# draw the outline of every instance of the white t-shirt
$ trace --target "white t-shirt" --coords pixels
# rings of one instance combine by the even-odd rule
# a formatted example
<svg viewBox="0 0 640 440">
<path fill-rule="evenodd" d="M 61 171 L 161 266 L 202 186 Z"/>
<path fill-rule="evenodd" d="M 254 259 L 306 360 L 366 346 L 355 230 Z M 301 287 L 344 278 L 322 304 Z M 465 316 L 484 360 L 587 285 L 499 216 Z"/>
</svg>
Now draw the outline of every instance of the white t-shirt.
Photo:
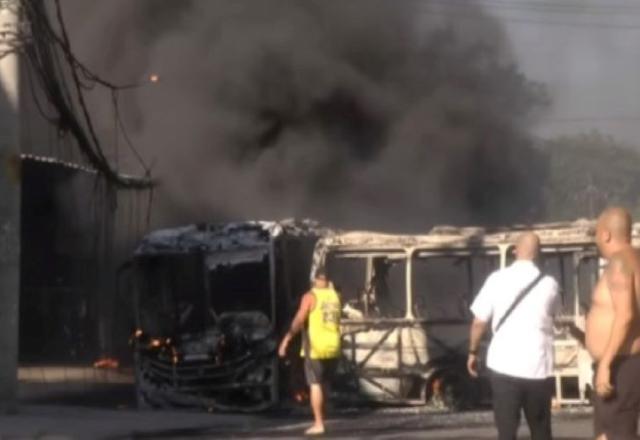
<svg viewBox="0 0 640 440">
<path fill-rule="evenodd" d="M 517 306 L 492 338 L 487 355 L 487 366 L 493 371 L 514 377 L 530 379 L 543 379 L 553 375 L 553 317 L 561 311 L 561 300 L 558 290 L 558 283 L 550 276 L 544 276 Z M 540 271 L 532 261 L 518 260 L 508 267 L 494 272 L 487 279 L 471 306 L 471 311 L 478 320 L 490 322 L 494 331 L 497 324 L 515 300 L 519 293 L 539 275 Z"/>
</svg>

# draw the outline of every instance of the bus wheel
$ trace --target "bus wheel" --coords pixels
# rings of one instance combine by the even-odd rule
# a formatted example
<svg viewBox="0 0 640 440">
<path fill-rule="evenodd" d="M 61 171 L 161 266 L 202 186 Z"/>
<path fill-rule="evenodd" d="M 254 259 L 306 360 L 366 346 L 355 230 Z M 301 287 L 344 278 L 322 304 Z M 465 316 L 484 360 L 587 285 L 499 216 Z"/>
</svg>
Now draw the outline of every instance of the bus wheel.
<svg viewBox="0 0 640 440">
<path fill-rule="evenodd" d="M 477 389 L 469 378 L 456 374 L 448 374 L 441 377 L 441 391 L 442 401 L 445 407 L 452 411 L 460 411 L 472 408 L 477 405 Z"/>
</svg>

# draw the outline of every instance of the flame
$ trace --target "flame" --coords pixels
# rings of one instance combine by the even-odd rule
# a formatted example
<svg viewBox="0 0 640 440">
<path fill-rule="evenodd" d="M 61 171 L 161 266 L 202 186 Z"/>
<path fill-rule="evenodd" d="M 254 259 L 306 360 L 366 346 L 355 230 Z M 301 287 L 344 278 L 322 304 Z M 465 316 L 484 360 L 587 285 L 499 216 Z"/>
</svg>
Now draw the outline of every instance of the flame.
<svg viewBox="0 0 640 440">
<path fill-rule="evenodd" d="M 302 403 L 308 400 L 308 395 L 306 391 L 300 390 L 295 392 L 294 391 L 293 399 L 298 403 Z"/>
<path fill-rule="evenodd" d="M 432 386 L 432 391 L 434 396 L 440 396 L 442 393 L 442 378 L 438 378 L 433 381 Z"/>
<path fill-rule="evenodd" d="M 149 81 L 153 83 L 155 83 L 159 82 L 160 78 L 159 75 L 155 74 L 151 74 L 150 76 L 149 74 Z"/>
<path fill-rule="evenodd" d="M 152 347 L 157 348 L 162 346 L 163 345 L 163 341 L 161 339 L 157 338 L 152 338 L 149 344 Z"/>
<path fill-rule="evenodd" d="M 118 360 L 114 358 L 105 357 L 97 360 L 93 363 L 93 367 L 95 368 L 106 369 L 115 369 L 119 368 L 119 362 Z"/>
</svg>

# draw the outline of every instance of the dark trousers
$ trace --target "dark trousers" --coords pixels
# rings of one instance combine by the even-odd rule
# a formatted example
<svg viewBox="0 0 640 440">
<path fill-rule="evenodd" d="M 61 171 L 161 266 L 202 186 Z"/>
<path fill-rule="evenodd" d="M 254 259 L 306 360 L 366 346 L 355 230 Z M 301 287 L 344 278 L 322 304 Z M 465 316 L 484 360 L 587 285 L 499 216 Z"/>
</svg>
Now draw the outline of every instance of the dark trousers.
<svg viewBox="0 0 640 440">
<path fill-rule="evenodd" d="M 549 379 L 534 380 L 517 378 L 497 373 L 491 371 L 491 381 L 495 422 L 498 430 L 499 440 L 515 440 L 520 422 L 520 415 L 522 410 L 529 426 L 532 440 L 551 440 L 551 401 L 553 390 L 553 382 Z"/>
</svg>

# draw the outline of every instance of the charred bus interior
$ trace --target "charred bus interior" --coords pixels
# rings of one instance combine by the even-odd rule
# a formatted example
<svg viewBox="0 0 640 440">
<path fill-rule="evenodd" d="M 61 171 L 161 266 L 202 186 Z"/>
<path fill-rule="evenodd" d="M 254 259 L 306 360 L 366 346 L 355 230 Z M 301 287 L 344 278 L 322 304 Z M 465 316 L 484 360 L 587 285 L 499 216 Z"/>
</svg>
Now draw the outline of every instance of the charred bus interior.
<svg viewBox="0 0 640 440">
<path fill-rule="evenodd" d="M 489 255 L 472 255 L 468 252 L 451 253 L 443 250 L 395 249 L 329 252 L 326 259 L 328 272 L 343 296 L 344 328 L 345 383 L 362 396 L 386 402 L 427 403 L 431 402 L 457 408 L 468 407 L 479 403 L 481 383 L 474 384 L 468 380 L 465 368 L 467 336 L 470 317 L 468 306 L 478 285 L 490 271 L 498 267 L 498 257 Z"/>
<path fill-rule="evenodd" d="M 232 266 L 218 266 L 209 271 L 201 254 L 142 257 L 137 262 L 139 273 L 138 297 L 139 323 L 137 336 L 138 390 L 140 403 L 156 406 L 176 405 L 230 408 L 240 407 L 253 409 L 272 403 L 273 367 L 272 356 L 275 345 L 270 315 L 269 293 L 263 286 L 269 286 L 268 264 L 264 260 Z"/>
<path fill-rule="evenodd" d="M 592 361 L 571 328 L 583 329 L 592 289 L 598 275 L 599 261 L 593 241 L 591 222 L 580 222 L 553 224 L 488 231 L 478 228 L 435 228 L 429 234 L 409 236 L 361 232 L 349 232 L 325 238 L 317 244 L 315 260 L 326 265 L 327 271 L 343 297 L 343 362 L 341 385 L 349 394 L 384 402 L 431 403 L 457 409 L 475 406 L 489 401 L 490 393 L 487 380 L 471 381 L 466 370 L 469 325 L 472 319 L 469 307 L 490 272 L 511 263 L 513 246 L 519 231 L 533 229 L 541 236 L 542 248 L 540 263 L 543 271 L 559 281 L 564 308 L 555 325 L 554 353 L 555 399 L 557 404 L 586 404 L 589 400 Z"/>
<path fill-rule="evenodd" d="M 298 297 L 308 286 L 308 277 L 315 235 L 312 228 L 266 223 L 254 223 L 219 229 L 212 226 L 165 231 L 149 236 L 139 249 L 132 263 L 131 283 L 135 298 L 137 329 L 132 340 L 135 358 L 138 402 L 143 407 L 185 406 L 224 410 L 256 411 L 268 408 L 277 402 L 282 392 L 276 355 L 277 338 L 284 320 L 289 319 Z M 297 262 L 294 267 L 288 261 Z"/>
</svg>

